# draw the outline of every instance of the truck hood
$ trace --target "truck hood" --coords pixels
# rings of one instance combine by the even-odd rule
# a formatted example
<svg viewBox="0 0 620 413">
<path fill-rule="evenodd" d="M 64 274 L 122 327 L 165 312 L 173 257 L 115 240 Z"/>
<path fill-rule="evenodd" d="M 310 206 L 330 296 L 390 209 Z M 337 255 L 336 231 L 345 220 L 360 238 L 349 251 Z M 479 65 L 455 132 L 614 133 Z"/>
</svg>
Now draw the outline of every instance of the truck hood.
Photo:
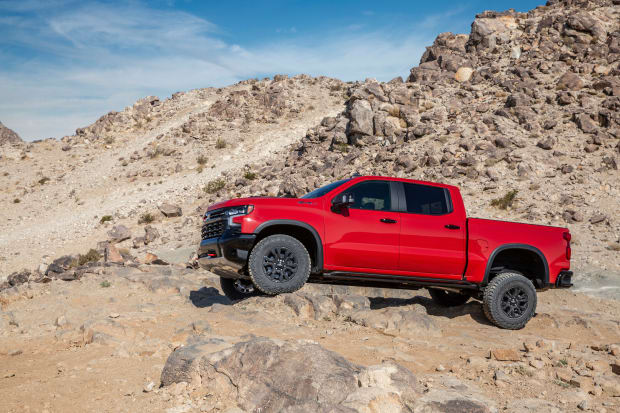
<svg viewBox="0 0 620 413">
<path fill-rule="evenodd" d="M 296 204 L 299 202 L 299 198 L 266 197 L 250 197 L 246 198 L 239 198 L 223 201 L 209 206 L 207 211 L 211 211 L 217 209 L 228 207 L 238 206 L 243 205 L 252 205 L 259 206 L 262 204 L 269 204 L 270 206 L 274 206 L 274 204 L 280 204 L 283 206 L 287 206 Z"/>
</svg>

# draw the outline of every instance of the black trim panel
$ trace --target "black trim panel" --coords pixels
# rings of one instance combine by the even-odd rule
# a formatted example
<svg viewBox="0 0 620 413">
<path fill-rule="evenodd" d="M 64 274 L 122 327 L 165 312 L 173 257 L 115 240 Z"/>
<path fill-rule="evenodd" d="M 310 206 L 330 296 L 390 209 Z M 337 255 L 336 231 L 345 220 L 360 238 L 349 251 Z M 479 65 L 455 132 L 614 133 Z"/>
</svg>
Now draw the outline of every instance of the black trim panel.
<svg viewBox="0 0 620 413">
<path fill-rule="evenodd" d="M 395 181 L 393 181 L 394 185 L 393 184 L 393 189 L 397 193 L 398 201 L 398 208 L 395 210 L 398 212 L 402 212 L 406 213 L 406 201 L 403 182 Z"/>
<path fill-rule="evenodd" d="M 448 209 L 446 214 L 450 214 L 450 213 L 454 212 L 454 209 L 451 196 L 449 191 L 447 188 L 443 188 L 444 190 L 444 194 L 445 196 Z"/>
<path fill-rule="evenodd" d="M 549 267 L 546 259 L 543 253 L 537 248 L 533 246 L 526 244 L 515 243 L 513 244 L 505 244 L 498 247 L 491 253 L 487 262 L 485 273 L 482 283 L 482 285 L 487 285 L 492 268 L 492 264 L 497 255 L 501 252 L 505 250 L 512 249 L 518 249 L 527 250 L 536 253 L 542 261 L 544 266 L 544 272 L 543 285 L 539 288 L 544 288 L 548 286 L 549 282 Z"/>
<path fill-rule="evenodd" d="M 243 234 L 235 232 L 230 229 L 223 233 L 220 237 L 209 238 L 201 241 L 198 253 L 199 258 L 205 257 L 209 257 L 209 253 L 214 254 L 210 257 L 214 258 L 224 257 L 228 262 L 241 266 L 245 265 L 247 256 L 245 257 L 239 256 L 239 250 L 248 251 L 253 247 L 256 235 L 252 234 Z"/>
<path fill-rule="evenodd" d="M 312 234 L 315 240 L 317 247 L 317 261 L 316 266 L 313 270 L 313 272 L 319 272 L 323 270 L 323 264 L 324 260 L 323 253 L 323 244 L 321 240 L 320 236 L 317 230 L 313 227 L 305 222 L 293 220 L 279 219 L 277 220 L 272 220 L 264 222 L 255 229 L 254 233 L 258 236 L 261 231 L 269 227 L 276 225 L 290 225 L 300 227 L 309 230 Z"/>
<path fill-rule="evenodd" d="M 573 273 L 572 271 L 564 270 L 565 271 L 561 271 L 556 280 L 555 287 L 556 288 L 569 288 L 573 286 L 572 281 L 572 277 Z"/>
<path fill-rule="evenodd" d="M 391 211 L 396 212 L 400 211 L 400 200 L 397 187 L 396 182 L 392 181 L 389 181 L 390 186 L 391 206 Z"/>
<path fill-rule="evenodd" d="M 337 271 L 333 271 L 324 273 L 312 279 L 311 282 L 340 284 L 366 287 L 389 288 L 415 289 L 432 286 L 448 288 L 465 289 L 478 289 L 480 285 L 459 280 L 447 280 L 435 278 L 429 278 L 406 276 L 349 272 Z"/>
</svg>

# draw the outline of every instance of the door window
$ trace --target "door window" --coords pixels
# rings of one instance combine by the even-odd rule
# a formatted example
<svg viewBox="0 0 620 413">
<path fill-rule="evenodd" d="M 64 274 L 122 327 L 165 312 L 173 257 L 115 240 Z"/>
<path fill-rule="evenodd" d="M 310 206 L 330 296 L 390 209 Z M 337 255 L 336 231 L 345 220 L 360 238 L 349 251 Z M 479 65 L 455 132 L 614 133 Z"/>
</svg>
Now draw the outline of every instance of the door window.
<svg viewBox="0 0 620 413">
<path fill-rule="evenodd" d="M 386 181 L 367 181 L 356 185 L 346 191 L 346 194 L 353 194 L 354 202 L 350 208 L 356 209 L 382 211 L 389 211 L 392 209 L 391 200 L 390 183 Z"/>
<path fill-rule="evenodd" d="M 449 213 L 453 210 L 448 192 L 445 188 L 416 184 L 404 183 L 405 195 L 407 208 L 407 212 L 412 213 L 430 215 L 441 215 Z"/>
</svg>

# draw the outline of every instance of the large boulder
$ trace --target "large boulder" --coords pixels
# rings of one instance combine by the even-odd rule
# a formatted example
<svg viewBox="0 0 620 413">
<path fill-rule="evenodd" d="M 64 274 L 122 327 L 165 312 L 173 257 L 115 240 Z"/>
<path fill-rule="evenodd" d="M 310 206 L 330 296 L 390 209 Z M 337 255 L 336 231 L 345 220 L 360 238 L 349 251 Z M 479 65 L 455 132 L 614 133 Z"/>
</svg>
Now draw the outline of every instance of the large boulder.
<svg viewBox="0 0 620 413">
<path fill-rule="evenodd" d="M 169 357 L 162 372 L 161 381 L 163 386 L 184 382 L 207 389 L 224 408 L 238 407 L 245 411 L 277 412 L 288 411 L 372 412 L 377 411 L 401 412 L 411 410 L 406 406 L 411 406 L 419 395 L 416 377 L 408 370 L 398 365 L 390 363 L 365 368 L 351 363 L 339 355 L 313 342 L 305 341 L 282 341 L 264 338 L 256 338 L 236 344 L 222 350 L 220 343 L 215 343 L 212 339 L 202 338 L 175 350 Z"/>
<path fill-rule="evenodd" d="M 46 274 L 52 276 L 56 276 L 60 274 L 64 273 L 77 265 L 77 260 L 74 256 L 67 255 L 56 259 L 49 265 L 46 271 Z"/>
<path fill-rule="evenodd" d="M 474 71 L 472 68 L 463 66 L 463 67 L 458 68 L 458 69 L 455 74 L 455 80 L 462 83 L 462 82 L 466 82 L 470 80 Z"/>
<path fill-rule="evenodd" d="M 602 40 L 606 37 L 607 33 L 605 29 L 603 24 L 597 19 L 590 14 L 584 11 L 572 15 L 568 17 L 567 22 L 567 26 L 572 29 L 582 32 L 588 33 Z"/>
<path fill-rule="evenodd" d="M 591 134 L 596 132 L 598 128 L 595 122 L 591 118 L 588 114 L 584 113 L 574 114 L 574 120 L 578 127 L 585 133 Z"/>
<path fill-rule="evenodd" d="M 121 242 L 131 238 L 131 232 L 126 226 L 122 225 L 118 225 L 113 227 L 110 231 L 107 232 L 108 237 L 110 242 L 115 243 Z"/>
<path fill-rule="evenodd" d="M 169 217 L 178 217 L 182 216 L 182 210 L 180 206 L 174 205 L 167 203 L 163 203 L 159 208 L 160 211 L 164 216 Z"/>
<path fill-rule="evenodd" d="M 580 90 L 584 85 L 583 81 L 577 74 L 570 72 L 565 72 L 559 79 L 556 86 L 560 90 Z"/>
<path fill-rule="evenodd" d="M 349 129 L 349 134 L 373 135 L 373 112 L 370 103 L 366 100 L 355 100 L 351 105 L 349 109 L 350 120 Z"/>
<path fill-rule="evenodd" d="M 471 29 L 471 33 L 468 40 L 467 49 L 476 48 L 486 48 L 493 49 L 499 41 L 503 43 L 507 42 L 511 36 L 511 31 L 517 28 L 517 23 L 515 17 L 505 14 L 496 16 L 483 14 L 477 17 L 472 24 Z"/>
</svg>

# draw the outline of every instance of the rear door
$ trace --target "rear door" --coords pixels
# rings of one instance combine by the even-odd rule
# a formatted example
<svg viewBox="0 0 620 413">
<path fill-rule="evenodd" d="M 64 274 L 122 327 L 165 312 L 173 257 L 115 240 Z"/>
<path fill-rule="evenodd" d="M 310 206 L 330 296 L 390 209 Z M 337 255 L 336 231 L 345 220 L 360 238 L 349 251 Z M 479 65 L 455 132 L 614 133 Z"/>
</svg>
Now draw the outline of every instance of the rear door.
<svg viewBox="0 0 620 413">
<path fill-rule="evenodd" d="M 466 223 L 463 211 L 455 211 L 449 189 L 441 187 L 414 183 L 407 183 L 403 182 L 399 188 L 400 192 L 399 197 L 405 201 L 406 207 L 402 208 L 401 219 L 400 260 L 399 269 L 417 276 L 428 276 L 444 278 L 461 278 L 464 270 L 466 259 Z"/>
<path fill-rule="evenodd" d="M 340 198 L 344 194 L 351 194 L 354 198 L 354 204 L 343 213 L 329 211 L 326 216 L 325 223 L 325 239 L 326 243 L 325 258 L 326 268 L 333 270 L 347 270 L 353 272 L 372 272 L 372 270 L 398 270 L 399 248 L 400 214 L 395 212 L 398 208 L 398 197 L 395 188 L 396 182 L 377 180 L 368 180 L 356 184 L 335 196 Z"/>
</svg>

